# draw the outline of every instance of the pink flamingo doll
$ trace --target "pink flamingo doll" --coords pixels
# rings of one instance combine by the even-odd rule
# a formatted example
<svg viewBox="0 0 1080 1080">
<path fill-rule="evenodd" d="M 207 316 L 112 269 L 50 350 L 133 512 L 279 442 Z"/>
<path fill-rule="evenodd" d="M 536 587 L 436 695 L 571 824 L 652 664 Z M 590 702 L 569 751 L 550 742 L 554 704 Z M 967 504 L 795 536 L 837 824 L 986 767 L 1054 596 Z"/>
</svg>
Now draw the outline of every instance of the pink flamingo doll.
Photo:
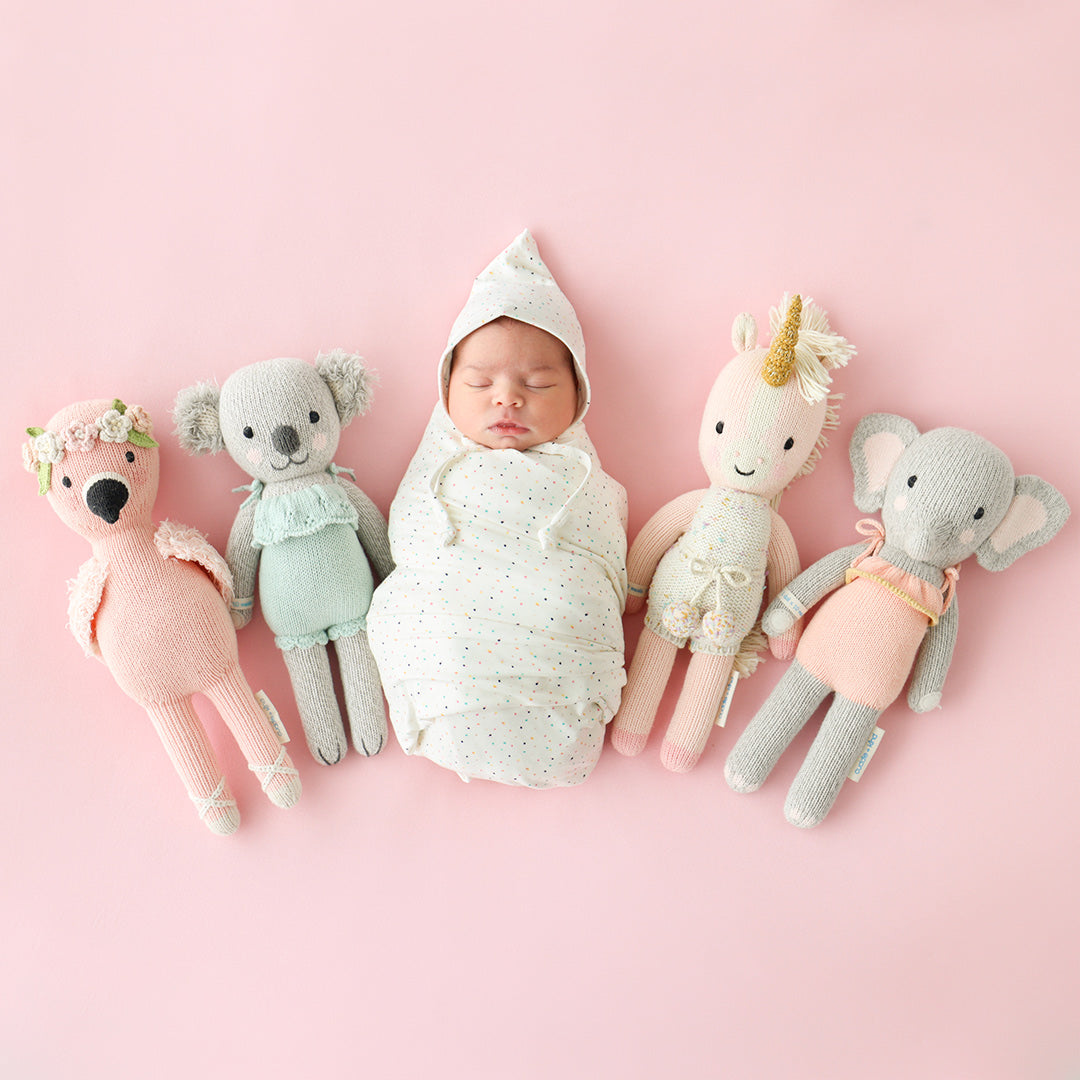
<svg viewBox="0 0 1080 1080">
<path fill-rule="evenodd" d="M 235 634 L 227 606 L 233 590 L 227 564 L 198 531 L 165 521 L 155 529 L 151 517 L 159 479 L 158 445 L 150 436 L 150 419 L 142 409 L 102 400 L 77 403 L 58 412 L 45 428 L 27 428 L 31 441 L 24 446 L 24 463 L 39 475 L 39 489 L 64 523 L 91 542 L 93 553 L 73 583 L 69 609 L 70 629 L 87 653 L 104 660 L 122 690 L 145 708 L 203 821 L 216 834 L 232 834 L 240 824 L 237 806 L 192 703 L 192 694 L 203 693 L 221 713 L 268 797 L 277 806 L 290 807 L 300 797 L 301 781 L 277 735 L 256 700 L 239 666 Z"/>
</svg>

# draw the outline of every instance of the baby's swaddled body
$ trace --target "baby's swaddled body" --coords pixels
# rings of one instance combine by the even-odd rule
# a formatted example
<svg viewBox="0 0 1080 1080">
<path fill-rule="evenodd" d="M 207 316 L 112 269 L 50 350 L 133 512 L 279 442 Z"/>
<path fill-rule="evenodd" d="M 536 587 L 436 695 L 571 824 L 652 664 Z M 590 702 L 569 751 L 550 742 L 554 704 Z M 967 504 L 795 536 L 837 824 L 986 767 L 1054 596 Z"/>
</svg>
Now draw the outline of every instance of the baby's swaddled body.
<svg viewBox="0 0 1080 1080">
<path fill-rule="evenodd" d="M 462 775 L 534 787 L 580 784 L 592 770 L 602 747 L 605 726 L 617 709 L 624 680 L 621 612 L 625 593 L 625 545 L 621 490 L 599 467 L 584 431 L 571 443 L 550 443 L 528 451 L 476 449 L 459 457 L 454 450 L 432 491 L 439 465 L 432 467 L 426 449 L 452 440 L 435 415 L 390 511 L 390 535 L 397 568 L 379 589 L 368 621 L 396 735 L 406 752 L 422 755 Z M 568 501 L 564 519 L 553 526 Z M 588 473 L 586 487 L 573 498 Z"/>
<path fill-rule="evenodd" d="M 512 317 L 535 324 L 569 342 L 582 402 L 574 422 L 555 438 L 524 449 L 489 448 L 461 434 L 440 400 L 391 507 L 389 525 L 396 570 L 377 588 L 367 622 L 397 737 L 406 752 L 428 758 L 467 779 L 480 778 L 537 788 L 574 785 L 588 777 L 602 749 L 605 725 L 617 711 L 625 678 L 621 613 L 626 602 L 625 490 L 604 472 L 580 419 L 588 400 L 581 349 L 550 310 L 552 279 L 539 315 L 518 299 Z M 477 306 L 475 295 L 457 323 L 443 360 L 443 375 L 454 345 L 476 328 L 505 313 L 489 302 Z"/>
</svg>

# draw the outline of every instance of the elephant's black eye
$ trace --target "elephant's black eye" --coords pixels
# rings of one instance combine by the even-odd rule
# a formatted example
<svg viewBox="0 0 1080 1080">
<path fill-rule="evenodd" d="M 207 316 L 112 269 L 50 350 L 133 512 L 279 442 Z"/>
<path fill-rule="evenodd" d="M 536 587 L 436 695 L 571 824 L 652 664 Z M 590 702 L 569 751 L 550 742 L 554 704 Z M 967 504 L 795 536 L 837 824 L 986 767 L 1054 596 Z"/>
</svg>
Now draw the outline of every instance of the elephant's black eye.
<svg viewBox="0 0 1080 1080">
<path fill-rule="evenodd" d="M 65 475 L 62 480 L 62 483 L 65 488 L 71 488 L 72 482 L 70 478 Z"/>
<path fill-rule="evenodd" d="M 913 475 L 908 477 L 907 481 L 907 485 L 909 488 L 913 488 L 915 484 L 917 479 L 917 475 Z"/>
<path fill-rule="evenodd" d="M 319 422 L 320 416 L 317 411 L 311 411 L 309 414 L 309 419 L 312 424 L 315 424 Z"/>
<path fill-rule="evenodd" d="M 984 516 L 985 512 L 984 507 L 979 507 L 974 515 L 974 520 L 980 520 Z"/>
<path fill-rule="evenodd" d="M 724 427 L 724 423 L 722 420 L 717 422 L 715 429 L 717 434 L 722 434 Z"/>
<path fill-rule="evenodd" d="M 784 450 L 790 450 L 794 445 L 794 438 L 789 436 L 784 445 Z"/>
<path fill-rule="evenodd" d="M 125 456 L 126 462 L 133 463 L 135 459 L 135 454 L 131 451 L 126 451 Z"/>
<path fill-rule="evenodd" d="M 248 439 L 252 439 L 254 435 L 253 429 L 249 426 L 244 426 L 243 433 L 244 437 Z"/>
</svg>

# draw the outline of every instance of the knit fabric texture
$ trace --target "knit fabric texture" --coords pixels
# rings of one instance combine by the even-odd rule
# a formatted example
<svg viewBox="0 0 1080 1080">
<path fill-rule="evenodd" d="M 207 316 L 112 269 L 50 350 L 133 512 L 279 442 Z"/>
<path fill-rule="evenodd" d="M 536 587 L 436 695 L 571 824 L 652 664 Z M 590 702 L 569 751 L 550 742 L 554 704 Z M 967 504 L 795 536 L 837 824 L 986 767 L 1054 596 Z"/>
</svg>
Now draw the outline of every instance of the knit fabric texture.
<svg viewBox="0 0 1080 1080">
<path fill-rule="evenodd" d="M 59 517 L 92 543 L 94 554 L 75 582 L 69 614 L 73 633 L 86 650 L 104 660 L 122 690 L 147 710 L 203 822 L 215 833 L 232 833 L 240 822 L 236 804 L 190 699 L 196 693 L 204 694 L 218 708 L 253 770 L 260 770 L 267 796 L 278 805 L 289 806 L 300 796 L 300 779 L 239 669 L 235 633 L 225 598 L 232 585 L 223 561 L 198 532 L 168 522 L 155 529 L 150 516 L 158 481 L 158 449 L 101 439 L 55 464 L 47 494 Z M 48 423 L 52 430 L 93 422 L 108 402 L 92 401 L 69 406 Z"/>
</svg>

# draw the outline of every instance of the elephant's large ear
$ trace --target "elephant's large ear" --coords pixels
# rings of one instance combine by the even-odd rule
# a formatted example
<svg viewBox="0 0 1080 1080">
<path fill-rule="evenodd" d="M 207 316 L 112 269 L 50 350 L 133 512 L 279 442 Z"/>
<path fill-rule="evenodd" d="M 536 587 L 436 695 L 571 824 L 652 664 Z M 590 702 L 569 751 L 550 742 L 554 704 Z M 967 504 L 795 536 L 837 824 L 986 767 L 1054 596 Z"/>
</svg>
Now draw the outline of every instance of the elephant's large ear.
<svg viewBox="0 0 1080 1080">
<path fill-rule="evenodd" d="M 978 563 L 990 571 L 999 571 L 1006 568 L 1022 555 L 1046 543 L 1056 535 L 1069 516 L 1069 507 L 1063 496 L 1050 484 L 1034 475 L 1025 475 L 1016 478 L 1014 497 L 1003 519 L 990 535 L 975 551 Z"/>
<path fill-rule="evenodd" d="M 377 374 L 365 366 L 361 356 L 339 349 L 318 355 L 315 362 L 315 368 L 327 384 L 334 399 L 340 421 L 343 426 L 356 417 L 365 413 L 370 406 L 374 387 L 377 383 Z"/>
<path fill-rule="evenodd" d="M 173 410 L 173 418 L 176 425 L 176 433 L 183 448 L 193 454 L 217 453 L 225 449 L 221 430 L 219 409 L 220 403 L 220 389 L 211 383 L 200 383 L 194 386 L 183 389 L 177 394 Z"/>
<path fill-rule="evenodd" d="M 855 482 L 854 502 L 861 511 L 874 512 L 881 508 L 890 473 L 903 452 L 919 435 L 919 431 L 911 421 L 894 414 L 876 413 L 865 416 L 857 425 L 850 444 L 850 456 Z"/>
</svg>

